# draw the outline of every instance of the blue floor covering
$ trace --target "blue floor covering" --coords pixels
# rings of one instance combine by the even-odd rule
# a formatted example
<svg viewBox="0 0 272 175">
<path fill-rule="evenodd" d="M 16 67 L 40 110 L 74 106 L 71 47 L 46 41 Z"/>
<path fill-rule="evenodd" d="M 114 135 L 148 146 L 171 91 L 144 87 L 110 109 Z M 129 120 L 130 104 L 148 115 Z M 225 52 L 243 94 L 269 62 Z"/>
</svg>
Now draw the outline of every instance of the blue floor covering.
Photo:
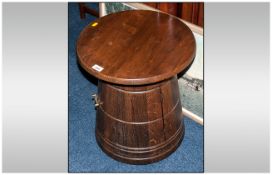
<svg viewBox="0 0 272 175">
<path fill-rule="evenodd" d="M 95 78 L 88 76 L 88 74 L 81 69 L 77 62 L 76 52 L 75 47 L 77 38 L 81 30 L 95 18 L 89 15 L 83 20 L 80 19 L 79 14 L 78 4 L 73 3 L 69 3 L 69 74 L 69 172 L 149 172 L 203 172 L 203 126 L 202 126 L 187 118 L 185 118 L 185 123 L 186 129 L 184 139 L 180 147 L 175 152 L 165 159 L 156 163 L 145 165 L 130 165 L 116 161 L 106 155 L 97 145 L 95 137 L 95 110 L 90 95 L 96 93 L 97 89 L 96 85 L 97 81 Z M 87 4 L 93 8 L 98 9 L 98 3 Z"/>
</svg>

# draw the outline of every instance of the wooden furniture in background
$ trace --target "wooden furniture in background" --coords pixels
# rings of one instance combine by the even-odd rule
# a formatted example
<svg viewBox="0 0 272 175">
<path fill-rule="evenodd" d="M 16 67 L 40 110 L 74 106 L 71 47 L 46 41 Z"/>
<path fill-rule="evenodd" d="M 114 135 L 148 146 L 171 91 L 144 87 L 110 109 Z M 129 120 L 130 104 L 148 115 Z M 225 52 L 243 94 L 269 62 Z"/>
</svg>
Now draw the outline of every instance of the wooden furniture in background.
<svg viewBox="0 0 272 175">
<path fill-rule="evenodd" d="M 94 96 L 97 112 L 96 135 L 97 141 L 104 152 L 115 159 L 128 163 L 135 164 L 146 164 L 161 160 L 176 150 L 182 140 L 184 133 L 184 125 L 178 83 L 177 78 L 177 74 L 187 69 L 192 63 L 194 59 L 196 50 L 196 43 L 192 32 L 184 23 L 177 19 L 166 14 L 152 11 L 137 10 L 114 13 L 95 20 L 82 31 L 77 42 L 77 51 L 79 64 L 91 75 L 99 79 L 98 84 L 98 94 Z"/>
<path fill-rule="evenodd" d="M 84 3 L 77 3 L 79 4 L 80 18 L 83 19 L 85 18 L 86 14 L 87 13 L 94 16 L 99 17 L 99 12 L 96 11 L 90 8 Z"/>
<path fill-rule="evenodd" d="M 202 2 L 197 2 L 193 3 L 143 3 L 151 7 L 158 9 L 162 11 L 178 17 L 192 23 L 202 27 L 204 26 L 204 3 Z"/>
</svg>

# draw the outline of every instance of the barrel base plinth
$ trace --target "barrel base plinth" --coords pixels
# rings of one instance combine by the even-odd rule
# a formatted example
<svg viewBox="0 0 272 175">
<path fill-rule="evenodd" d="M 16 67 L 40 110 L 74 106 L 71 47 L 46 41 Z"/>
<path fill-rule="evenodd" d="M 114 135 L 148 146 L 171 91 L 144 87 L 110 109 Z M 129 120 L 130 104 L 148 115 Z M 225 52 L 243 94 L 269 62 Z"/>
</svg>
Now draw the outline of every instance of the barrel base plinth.
<svg viewBox="0 0 272 175">
<path fill-rule="evenodd" d="M 185 130 L 178 85 L 177 77 L 172 78 L 156 84 L 139 86 L 122 86 L 99 81 L 98 88 L 98 98 L 96 99 L 99 104 L 96 115 L 96 139 L 101 149 L 112 158 L 119 161 L 130 164 L 147 164 L 159 161 L 167 157 L 177 149 L 183 139 Z"/>
<path fill-rule="evenodd" d="M 182 125 L 182 126 L 173 137 L 168 140 L 163 144 L 158 145 L 158 146 L 147 148 L 132 148 L 121 146 L 122 145 L 119 146 L 110 142 L 110 141 L 105 138 L 96 130 L 96 139 L 99 146 L 105 153 L 114 159 L 121 162 L 130 164 L 141 165 L 153 163 L 157 162 L 167 157 L 174 152 L 179 147 L 182 142 L 185 132 L 184 125 Z"/>
</svg>

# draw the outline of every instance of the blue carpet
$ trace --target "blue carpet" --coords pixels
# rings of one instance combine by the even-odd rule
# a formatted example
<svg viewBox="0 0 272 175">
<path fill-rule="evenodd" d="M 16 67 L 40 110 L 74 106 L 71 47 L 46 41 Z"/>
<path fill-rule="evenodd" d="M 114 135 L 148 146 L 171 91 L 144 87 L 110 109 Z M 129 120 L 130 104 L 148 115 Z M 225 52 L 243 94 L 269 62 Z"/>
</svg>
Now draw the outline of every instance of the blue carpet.
<svg viewBox="0 0 272 175">
<path fill-rule="evenodd" d="M 203 172 L 203 127 L 189 119 L 185 117 L 185 124 L 186 128 L 184 140 L 179 148 L 175 152 L 165 159 L 159 162 L 147 165 L 130 165 L 116 161 L 107 156 L 97 145 L 95 137 L 95 110 L 91 99 L 91 95 L 97 92 L 96 80 L 81 69 L 77 62 L 76 52 L 75 47 L 77 38 L 81 30 L 95 18 L 89 15 L 83 20 L 80 19 L 79 14 L 78 4 L 69 3 L 69 83 L 69 172 Z M 98 9 L 98 3 L 87 4 L 93 8 Z"/>
</svg>

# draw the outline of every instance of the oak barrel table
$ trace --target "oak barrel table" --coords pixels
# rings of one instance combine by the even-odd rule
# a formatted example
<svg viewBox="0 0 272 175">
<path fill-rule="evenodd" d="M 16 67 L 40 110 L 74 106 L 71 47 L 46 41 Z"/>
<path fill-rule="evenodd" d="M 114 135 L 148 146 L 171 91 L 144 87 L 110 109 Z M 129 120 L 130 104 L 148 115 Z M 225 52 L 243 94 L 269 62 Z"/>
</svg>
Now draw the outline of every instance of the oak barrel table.
<svg viewBox="0 0 272 175">
<path fill-rule="evenodd" d="M 90 74 L 98 79 L 98 94 L 94 96 L 96 109 L 96 139 L 103 151 L 113 158 L 120 161 L 132 164 L 146 164 L 158 161 L 170 155 L 180 144 L 184 135 L 184 128 L 182 110 L 178 85 L 177 74 L 187 69 L 193 61 L 195 56 L 196 44 L 192 31 L 182 22 L 176 18 L 163 13 L 145 10 L 133 10 L 115 13 L 105 16 L 94 21 L 84 28 L 79 37 L 77 43 L 77 51 L 79 64 Z"/>
</svg>

